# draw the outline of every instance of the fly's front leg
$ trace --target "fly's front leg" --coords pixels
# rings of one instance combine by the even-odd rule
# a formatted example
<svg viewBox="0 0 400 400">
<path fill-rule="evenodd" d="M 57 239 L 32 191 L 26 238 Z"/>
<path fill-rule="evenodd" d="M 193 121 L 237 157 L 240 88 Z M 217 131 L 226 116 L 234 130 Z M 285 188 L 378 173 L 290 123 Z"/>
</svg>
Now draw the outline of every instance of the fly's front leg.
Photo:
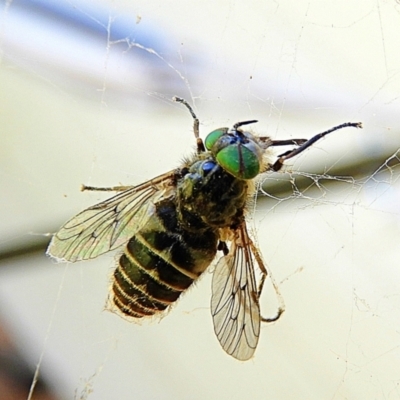
<svg viewBox="0 0 400 400">
<path fill-rule="evenodd" d="M 299 154 L 327 135 L 335 131 L 348 127 L 362 128 L 362 122 L 354 123 L 348 122 L 334 127 L 328 130 L 318 134 L 314 136 L 308 140 L 304 141 L 304 139 L 296 139 L 292 140 L 301 143 L 299 147 L 293 150 L 290 150 L 280 155 L 278 159 L 270 168 L 274 171 L 278 171 L 282 168 L 284 161 L 293 157 Z M 281 145 L 287 141 L 273 141 L 272 146 Z"/>
<path fill-rule="evenodd" d="M 205 147 L 202 139 L 200 138 L 199 133 L 199 120 L 192 108 L 186 100 L 182 98 L 176 96 L 172 98 L 173 101 L 178 102 L 182 104 L 187 108 L 191 115 L 193 119 L 193 130 L 196 141 L 197 151 L 199 154 L 205 151 Z"/>
</svg>

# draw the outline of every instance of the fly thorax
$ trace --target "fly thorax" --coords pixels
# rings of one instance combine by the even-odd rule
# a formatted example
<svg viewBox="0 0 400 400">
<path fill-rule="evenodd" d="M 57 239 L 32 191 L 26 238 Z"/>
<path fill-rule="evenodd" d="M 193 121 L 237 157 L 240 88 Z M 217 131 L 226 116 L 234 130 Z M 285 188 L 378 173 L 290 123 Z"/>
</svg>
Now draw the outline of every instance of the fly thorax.
<svg viewBox="0 0 400 400">
<path fill-rule="evenodd" d="M 218 228 L 232 226 L 242 222 L 244 208 L 247 198 L 248 183 L 244 180 L 240 180 L 225 171 L 216 161 L 211 155 L 210 158 L 194 162 L 189 168 L 188 171 L 179 182 L 177 194 L 178 198 L 178 205 L 181 221 L 188 226 L 188 229 L 198 229 L 204 226 Z"/>
</svg>

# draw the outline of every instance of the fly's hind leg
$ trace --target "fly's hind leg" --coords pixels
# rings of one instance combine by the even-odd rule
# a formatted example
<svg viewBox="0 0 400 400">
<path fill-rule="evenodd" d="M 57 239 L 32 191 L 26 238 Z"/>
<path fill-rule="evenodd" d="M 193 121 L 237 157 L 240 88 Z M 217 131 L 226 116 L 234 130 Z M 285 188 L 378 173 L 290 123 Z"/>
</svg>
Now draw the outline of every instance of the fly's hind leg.
<svg viewBox="0 0 400 400">
<path fill-rule="evenodd" d="M 268 275 L 268 272 L 258 251 L 256 247 L 253 242 L 250 242 L 251 249 L 254 256 L 262 274 L 261 277 L 258 288 L 258 292 L 257 294 L 259 299 L 262 293 L 265 281 Z M 279 306 L 275 315 L 271 317 L 264 317 L 260 314 L 261 321 L 269 323 L 277 321 L 281 316 L 285 310 L 283 298 L 276 283 L 272 277 L 270 276 L 271 281 L 275 291 L 278 301 Z"/>
</svg>

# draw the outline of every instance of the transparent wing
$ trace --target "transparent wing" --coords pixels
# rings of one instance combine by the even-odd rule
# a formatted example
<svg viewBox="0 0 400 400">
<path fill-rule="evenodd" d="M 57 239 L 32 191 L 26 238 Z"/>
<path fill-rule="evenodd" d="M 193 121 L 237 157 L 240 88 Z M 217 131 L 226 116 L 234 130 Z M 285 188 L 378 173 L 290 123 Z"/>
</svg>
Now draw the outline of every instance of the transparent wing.
<svg viewBox="0 0 400 400">
<path fill-rule="evenodd" d="M 171 171 L 145 183 L 128 189 L 108 199 L 81 212 L 66 223 L 53 237 L 47 250 L 47 254 L 59 260 L 72 262 L 94 258 L 104 253 L 114 249 L 126 243 L 145 223 L 152 214 L 156 202 L 172 193 L 174 187 L 172 183 L 176 171 Z"/>
<path fill-rule="evenodd" d="M 244 222 L 237 231 L 237 237 L 232 244 L 229 254 L 220 259 L 213 274 L 211 308 L 215 332 L 223 348 L 227 353 L 240 360 L 247 360 L 252 357 L 257 346 L 260 332 L 260 313 L 257 290 L 254 272 L 254 266 L 255 256 L 252 251 L 256 249 L 248 236 Z"/>
</svg>

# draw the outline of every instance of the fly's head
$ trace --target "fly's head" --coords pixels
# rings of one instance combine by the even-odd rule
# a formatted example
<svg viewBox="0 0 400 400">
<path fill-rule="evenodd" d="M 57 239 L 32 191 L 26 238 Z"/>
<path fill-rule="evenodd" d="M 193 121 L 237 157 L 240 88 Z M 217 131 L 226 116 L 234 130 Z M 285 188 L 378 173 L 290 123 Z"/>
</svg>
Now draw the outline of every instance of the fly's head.
<svg viewBox="0 0 400 400">
<path fill-rule="evenodd" d="M 252 134 L 241 129 L 239 127 L 246 124 L 257 122 L 258 121 L 246 121 L 235 124 L 232 129 L 224 128 L 217 129 L 208 134 L 205 140 L 205 146 L 207 150 L 211 152 L 216 161 L 224 170 L 238 179 L 243 180 L 249 180 L 255 178 L 258 174 L 264 170 L 263 163 L 263 158 L 265 151 L 265 144 Z"/>
</svg>

